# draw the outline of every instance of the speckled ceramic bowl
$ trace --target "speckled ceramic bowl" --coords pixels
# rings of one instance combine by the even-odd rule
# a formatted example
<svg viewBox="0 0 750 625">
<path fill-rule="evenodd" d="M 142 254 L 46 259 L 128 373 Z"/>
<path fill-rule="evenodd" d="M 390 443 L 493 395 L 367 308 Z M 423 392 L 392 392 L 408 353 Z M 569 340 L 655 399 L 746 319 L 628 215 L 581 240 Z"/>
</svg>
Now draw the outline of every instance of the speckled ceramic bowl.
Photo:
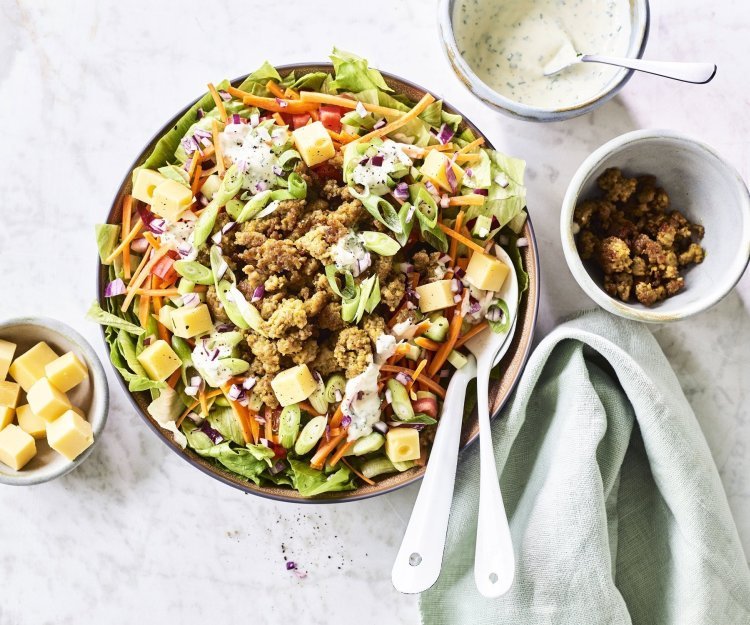
<svg viewBox="0 0 750 625">
<path fill-rule="evenodd" d="M 362 499 L 386 493 L 415 482 L 422 477 L 424 469 L 416 468 L 380 479 L 372 486 L 364 485 L 353 491 L 331 493 L 312 499 L 303 497 L 291 489 L 280 487 L 259 487 L 235 474 L 226 471 L 188 449 L 182 449 L 145 411 L 151 397 L 145 393 L 130 393 L 120 375 L 115 372 L 124 390 L 130 397 L 135 408 L 150 428 L 174 451 L 195 467 L 222 482 L 246 492 L 278 500 L 300 503 L 342 502 Z M 490 390 L 490 404 L 493 414 L 497 414 L 508 398 L 516 384 L 530 352 L 537 317 L 539 294 L 539 267 L 537 247 L 531 220 L 527 220 L 523 234 L 530 244 L 521 250 L 524 266 L 529 275 L 529 288 L 523 299 L 519 308 L 516 331 L 512 340 L 512 344 L 501 364 L 503 373 L 501 378 L 493 383 Z M 145 161 L 158 140 L 184 113 L 192 104 L 192 102 L 165 124 L 145 147 L 125 175 L 115 197 L 107 221 L 111 223 L 120 223 L 123 197 L 131 192 L 131 170 Z M 426 90 L 414 84 L 386 73 L 382 72 L 387 83 L 397 92 L 406 95 L 416 103 L 424 94 Z M 332 72 L 333 68 L 331 64 L 300 64 L 276 67 L 283 76 L 293 70 L 299 73 L 318 71 Z M 478 422 L 475 414 L 464 423 L 461 443 L 464 448 L 478 437 Z M 107 278 L 105 268 L 99 265 L 98 297 L 101 303 Z M 464 125 L 470 127 L 477 135 L 481 135 L 477 128 L 464 118 Z M 459 113 L 453 107 L 444 103 L 445 110 L 452 113 Z M 246 76 L 231 81 L 238 86 Z"/>
<path fill-rule="evenodd" d="M 670 130 L 641 130 L 622 135 L 601 146 L 584 161 L 571 181 L 564 199 L 561 214 L 561 233 L 563 250 L 571 272 L 582 289 L 597 303 L 610 312 L 632 320 L 659 323 L 679 320 L 707 309 L 727 295 L 741 278 L 750 257 L 750 198 L 747 187 L 737 171 L 709 146 Z M 596 179 L 608 167 L 619 167 L 628 175 L 652 174 L 670 196 L 671 205 L 682 212 L 692 221 L 704 225 L 705 235 L 702 244 L 706 251 L 704 263 L 689 268 L 684 274 L 686 285 L 682 291 L 650 308 L 638 303 L 625 303 L 608 295 L 603 289 L 601 272 L 591 263 L 584 263 L 578 255 L 573 232 L 573 215 L 577 203 L 596 194 Z"/>
<path fill-rule="evenodd" d="M 591 112 L 616 95 L 624 86 L 632 76 L 633 70 L 621 69 L 601 91 L 593 97 L 576 105 L 552 109 L 531 106 L 517 102 L 498 93 L 481 80 L 461 54 L 454 35 L 453 24 L 454 8 L 457 0 L 439 0 L 438 7 L 439 37 L 449 62 L 460 81 L 477 97 L 488 106 L 514 118 L 527 121 L 548 122 L 561 121 Z M 632 58 L 641 58 L 645 50 L 650 26 L 650 13 L 648 0 L 630 0 L 632 30 L 630 44 L 626 56 Z"/>
<path fill-rule="evenodd" d="M 0 323 L 0 338 L 17 344 L 16 356 L 20 355 L 42 340 L 60 355 L 72 350 L 88 368 L 89 378 L 67 393 L 72 404 L 84 411 L 93 428 L 94 443 L 72 462 L 50 448 L 45 439 L 36 440 L 37 454 L 20 472 L 0 463 L 0 483 L 18 486 L 40 484 L 69 473 L 86 460 L 101 436 L 107 419 L 109 400 L 108 386 L 105 372 L 95 352 L 82 336 L 68 326 L 56 320 L 45 318 L 17 318 Z"/>
</svg>

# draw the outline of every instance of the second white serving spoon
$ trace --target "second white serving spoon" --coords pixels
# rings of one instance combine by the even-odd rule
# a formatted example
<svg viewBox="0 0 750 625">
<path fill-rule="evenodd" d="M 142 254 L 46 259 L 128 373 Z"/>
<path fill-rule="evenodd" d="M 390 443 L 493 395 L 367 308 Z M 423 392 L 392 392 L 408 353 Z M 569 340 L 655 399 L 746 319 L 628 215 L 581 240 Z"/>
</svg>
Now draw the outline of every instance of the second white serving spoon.
<svg viewBox="0 0 750 625">
<path fill-rule="evenodd" d="M 716 73 L 718 67 L 712 63 L 667 62 L 607 56 L 592 54 L 582 54 L 576 51 L 571 42 L 566 42 L 544 68 L 543 72 L 545 76 L 554 75 L 573 65 L 590 62 L 617 66 L 694 84 L 705 84 L 712 80 Z"/>
</svg>

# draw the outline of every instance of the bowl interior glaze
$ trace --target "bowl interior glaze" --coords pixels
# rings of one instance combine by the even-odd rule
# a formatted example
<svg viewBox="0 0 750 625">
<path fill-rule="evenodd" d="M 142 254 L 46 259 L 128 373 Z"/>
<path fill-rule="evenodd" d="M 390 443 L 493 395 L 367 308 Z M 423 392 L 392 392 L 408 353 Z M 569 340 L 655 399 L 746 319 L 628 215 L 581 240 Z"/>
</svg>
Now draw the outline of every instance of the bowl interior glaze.
<svg viewBox="0 0 750 625">
<path fill-rule="evenodd" d="M 120 375 L 114 372 L 137 411 L 153 431 L 173 450 L 198 469 L 227 484 L 246 492 L 277 500 L 299 503 L 313 503 L 353 501 L 386 493 L 420 480 L 424 472 L 424 468 L 414 468 L 403 473 L 387 476 L 372 486 L 364 485 L 353 491 L 326 494 L 313 499 L 303 497 L 295 491 L 280 487 L 260 487 L 214 465 L 189 449 L 182 449 L 145 411 L 150 399 L 148 393 L 130 393 Z M 529 275 L 529 288 L 520 305 L 517 327 L 512 344 L 501 364 L 503 372 L 502 377 L 490 386 L 490 404 L 493 415 L 497 413 L 507 400 L 519 377 L 530 351 L 537 316 L 539 292 L 539 266 L 537 248 L 531 221 L 527 220 L 523 234 L 530 244 L 521 250 L 524 266 Z M 123 197 L 131 192 L 131 170 L 144 162 L 158 140 L 184 113 L 192 103 L 163 126 L 137 158 L 125 176 L 113 202 L 107 221 L 111 223 L 120 223 Z M 392 75 L 381 72 L 390 87 L 416 102 L 427 92 L 423 88 Z M 301 74 L 316 71 L 330 72 L 334 69 L 331 64 L 295 64 L 276 67 L 282 77 L 293 70 Z M 476 439 L 478 434 L 478 422 L 475 413 L 464 422 L 461 444 L 463 449 Z M 107 278 L 105 268 L 99 266 L 98 296 L 101 303 Z M 464 127 L 469 127 L 478 136 L 482 135 L 476 127 L 464 118 Z M 451 113 L 460 113 L 444 102 L 444 109 Z M 239 85 L 246 76 L 242 76 L 232 81 L 233 86 Z"/>
</svg>

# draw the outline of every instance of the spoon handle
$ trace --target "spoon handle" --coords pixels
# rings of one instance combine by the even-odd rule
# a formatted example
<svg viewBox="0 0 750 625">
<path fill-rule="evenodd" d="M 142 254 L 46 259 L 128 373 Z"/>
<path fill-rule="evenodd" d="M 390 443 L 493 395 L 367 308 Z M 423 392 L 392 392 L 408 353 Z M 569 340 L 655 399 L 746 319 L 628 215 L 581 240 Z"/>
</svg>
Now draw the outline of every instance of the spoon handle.
<svg viewBox="0 0 750 625">
<path fill-rule="evenodd" d="M 716 74 L 717 68 L 716 64 L 704 63 L 666 62 L 605 56 L 593 54 L 585 54 L 580 57 L 580 62 L 591 62 L 602 63 L 631 69 L 694 84 L 704 84 L 710 82 Z"/>
<path fill-rule="evenodd" d="M 480 432 L 480 490 L 474 573 L 475 583 L 481 595 L 491 598 L 499 597 L 508 591 L 513 581 L 515 570 L 515 561 L 509 526 L 501 494 L 491 435 L 488 400 L 489 390 L 489 367 L 480 366 L 477 379 L 478 409 Z"/>
<path fill-rule="evenodd" d="M 447 528 L 454 487 L 464 403 L 467 384 L 476 374 L 475 358 L 471 355 L 466 365 L 455 373 L 448 387 L 441 417 L 423 480 L 400 548 L 392 570 L 392 583 L 397 590 L 403 593 L 417 593 L 429 589 L 438 578 L 441 568 Z"/>
</svg>

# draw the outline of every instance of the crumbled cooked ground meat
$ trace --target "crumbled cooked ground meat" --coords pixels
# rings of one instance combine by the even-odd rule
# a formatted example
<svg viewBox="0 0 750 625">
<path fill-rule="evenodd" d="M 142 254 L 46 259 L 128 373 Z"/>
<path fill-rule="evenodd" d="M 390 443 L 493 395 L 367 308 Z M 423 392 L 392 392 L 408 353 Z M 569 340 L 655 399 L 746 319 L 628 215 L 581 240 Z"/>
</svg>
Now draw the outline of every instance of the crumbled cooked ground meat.
<svg viewBox="0 0 750 625">
<path fill-rule="evenodd" d="M 612 168 L 605 171 L 598 179 L 598 185 L 605 193 L 605 198 L 582 201 L 574 210 L 574 220 L 580 229 L 575 239 L 581 259 L 595 261 L 604 274 L 604 288 L 607 293 L 624 301 L 635 299 L 646 306 L 650 306 L 682 290 L 686 285 L 680 269 L 703 261 L 706 253 L 699 243 L 705 233 L 703 227 L 692 223 L 678 210 L 669 210 L 670 198 L 653 176 L 625 177 L 620 170 Z M 414 261 L 425 265 L 428 259 L 417 254 Z"/>
<path fill-rule="evenodd" d="M 334 349 L 334 356 L 340 368 L 344 370 L 347 378 L 350 379 L 362 373 L 372 360 L 372 349 L 368 333 L 357 327 L 348 327 L 340 332 Z"/>
<path fill-rule="evenodd" d="M 229 322 L 229 317 L 227 316 L 223 306 L 220 302 L 214 286 L 209 286 L 206 292 L 206 302 L 210 311 L 214 321 L 224 323 Z"/>
<path fill-rule="evenodd" d="M 392 272 L 389 276 L 388 281 L 381 285 L 381 301 L 387 306 L 390 311 L 396 310 L 404 296 L 405 292 L 405 274 L 397 273 Z"/>
<path fill-rule="evenodd" d="M 385 321 L 381 316 L 373 314 L 366 317 L 363 322 L 363 329 L 368 335 L 373 345 L 375 345 L 377 338 L 386 332 L 386 326 Z"/>
</svg>

